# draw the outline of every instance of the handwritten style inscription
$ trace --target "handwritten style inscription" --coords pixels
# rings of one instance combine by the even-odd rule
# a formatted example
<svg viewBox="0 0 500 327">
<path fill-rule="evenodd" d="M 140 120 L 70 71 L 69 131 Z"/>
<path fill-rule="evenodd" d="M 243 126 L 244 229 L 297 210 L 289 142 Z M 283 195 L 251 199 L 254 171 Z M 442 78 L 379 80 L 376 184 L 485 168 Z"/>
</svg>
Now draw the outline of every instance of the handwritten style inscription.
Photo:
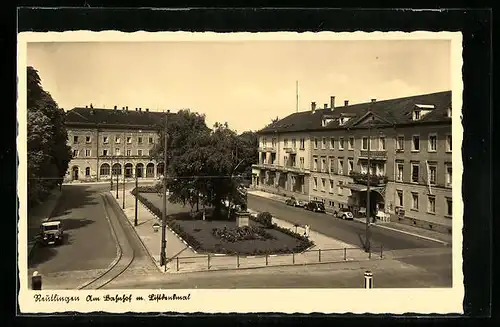
<svg viewBox="0 0 500 327">
<path fill-rule="evenodd" d="M 179 295 L 175 293 L 170 295 L 161 293 L 163 294 L 157 293 L 159 294 L 150 294 L 145 297 L 141 296 L 137 296 L 133 297 L 132 294 L 107 294 L 103 296 L 87 295 L 85 297 L 75 296 L 61 296 L 57 294 L 49 294 L 43 295 L 39 294 L 35 294 L 34 297 L 35 302 L 65 302 L 63 303 L 80 302 L 82 298 L 87 302 L 98 302 L 103 301 L 103 302 L 126 303 L 130 303 L 133 301 L 152 301 L 156 302 L 165 301 L 178 301 L 176 300 L 185 301 L 191 299 L 191 294 L 183 295 Z"/>
</svg>

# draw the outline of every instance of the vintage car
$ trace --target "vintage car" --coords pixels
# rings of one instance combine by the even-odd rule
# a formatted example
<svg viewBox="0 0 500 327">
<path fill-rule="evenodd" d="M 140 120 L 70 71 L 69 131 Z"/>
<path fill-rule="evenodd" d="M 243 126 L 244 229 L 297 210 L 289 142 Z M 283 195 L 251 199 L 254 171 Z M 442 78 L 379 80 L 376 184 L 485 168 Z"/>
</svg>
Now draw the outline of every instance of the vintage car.
<svg viewBox="0 0 500 327">
<path fill-rule="evenodd" d="M 312 212 L 317 212 L 326 213 L 325 207 L 323 202 L 319 201 L 310 201 L 303 207 L 307 210 L 314 211 Z"/>
<path fill-rule="evenodd" d="M 63 243 L 63 239 L 64 235 L 61 222 L 59 221 L 48 221 L 41 224 L 41 231 L 40 240 L 43 245 L 59 245 Z"/>
<path fill-rule="evenodd" d="M 336 217 L 344 219 L 353 220 L 354 216 L 351 210 L 347 208 L 340 208 L 334 211 L 334 217 Z"/>
</svg>

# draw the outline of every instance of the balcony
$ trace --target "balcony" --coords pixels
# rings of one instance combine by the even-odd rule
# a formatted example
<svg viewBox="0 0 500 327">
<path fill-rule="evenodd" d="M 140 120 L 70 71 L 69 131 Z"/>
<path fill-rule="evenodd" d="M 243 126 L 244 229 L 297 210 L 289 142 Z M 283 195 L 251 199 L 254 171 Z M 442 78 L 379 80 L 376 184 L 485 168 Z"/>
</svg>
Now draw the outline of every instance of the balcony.
<svg viewBox="0 0 500 327">
<path fill-rule="evenodd" d="M 303 173 L 308 173 L 310 172 L 309 169 L 306 169 L 302 166 L 290 165 L 286 165 L 282 167 L 279 167 L 286 172 Z"/>
<path fill-rule="evenodd" d="M 275 153 L 276 151 L 276 147 L 274 146 L 266 146 L 264 147 L 259 147 L 258 150 L 260 152 L 268 152 Z"/>
<path fill-rule="evenodd" d="M 296 154 L 297 152 L 297 151 L 295 147 L 284 147 L 284 151 L 287 153 L 292 154 Z"/>
<path fill-rule="evenodd" d="M 369 177 L 370 186 L 381 186 L 386 185 L 386 184 L 388 180 L 387 176 L 383 176 L 371 175 Z M 369 175 L 356 172 L 352 172 L 348 175 L 353 178 L 354 182 L 354 183 L 359 184 L 367 185 L 368 183 L 368 176 Z"/>
<path fill-rule="evenodd" d="M 362 159 L 368 159 L 368 154 L 370 155 L 370 159 L 373 160 L 387 160 L 387 151 L 385 150 L 374 151 L 370 150 L 371 151 L 365 150 L 361 150 L 360 153 L 359 158 Z"/>
</svg>

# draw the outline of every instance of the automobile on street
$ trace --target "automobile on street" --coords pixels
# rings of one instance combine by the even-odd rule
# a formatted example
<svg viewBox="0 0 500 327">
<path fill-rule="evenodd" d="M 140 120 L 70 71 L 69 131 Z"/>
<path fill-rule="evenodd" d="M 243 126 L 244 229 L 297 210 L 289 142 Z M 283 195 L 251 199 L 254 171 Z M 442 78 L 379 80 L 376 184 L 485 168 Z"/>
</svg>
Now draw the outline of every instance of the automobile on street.
<svg viewBox="0 0 500 327">
<path fill-rule="evenodd" d="M 333 213 L 334 217 L 341 218 L 345 220 L 346 219 L 352 220 L 354 217 L 354 216 L 351 210 L 347 208 L 340 208 Z"/>
<path fill-rule="evenodd" d="M 304 208 L 307 210 L 309 210 L 315 212 L 319 212 L 326 213 L 325 207 L 323 202 L 319 201 L 311 201 L 307 203 Z"/>
<path fill-rule="evenodd" d="M 62 244 L 64 235 L 62 227 L 61 221 L 49 221 L 41 223 L 41 235 L 40 240 L 43 245 L 58 245 Z"/>
</svg>

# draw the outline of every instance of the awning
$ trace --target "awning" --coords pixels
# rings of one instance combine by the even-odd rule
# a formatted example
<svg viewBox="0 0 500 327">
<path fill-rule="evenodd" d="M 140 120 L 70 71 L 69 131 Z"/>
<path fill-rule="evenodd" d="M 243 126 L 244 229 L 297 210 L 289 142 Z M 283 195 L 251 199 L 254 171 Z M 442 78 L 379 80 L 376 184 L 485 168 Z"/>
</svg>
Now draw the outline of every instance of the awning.
<svg viewBox="0 0 500 327">
<path fill-rule="evenodd" d="M 356 191 L 362 192 L 367 191 L 367 186 L 362 184 L 348 183 L 349 184 L 344 184 L 343 187 Z"/>
</svg>

